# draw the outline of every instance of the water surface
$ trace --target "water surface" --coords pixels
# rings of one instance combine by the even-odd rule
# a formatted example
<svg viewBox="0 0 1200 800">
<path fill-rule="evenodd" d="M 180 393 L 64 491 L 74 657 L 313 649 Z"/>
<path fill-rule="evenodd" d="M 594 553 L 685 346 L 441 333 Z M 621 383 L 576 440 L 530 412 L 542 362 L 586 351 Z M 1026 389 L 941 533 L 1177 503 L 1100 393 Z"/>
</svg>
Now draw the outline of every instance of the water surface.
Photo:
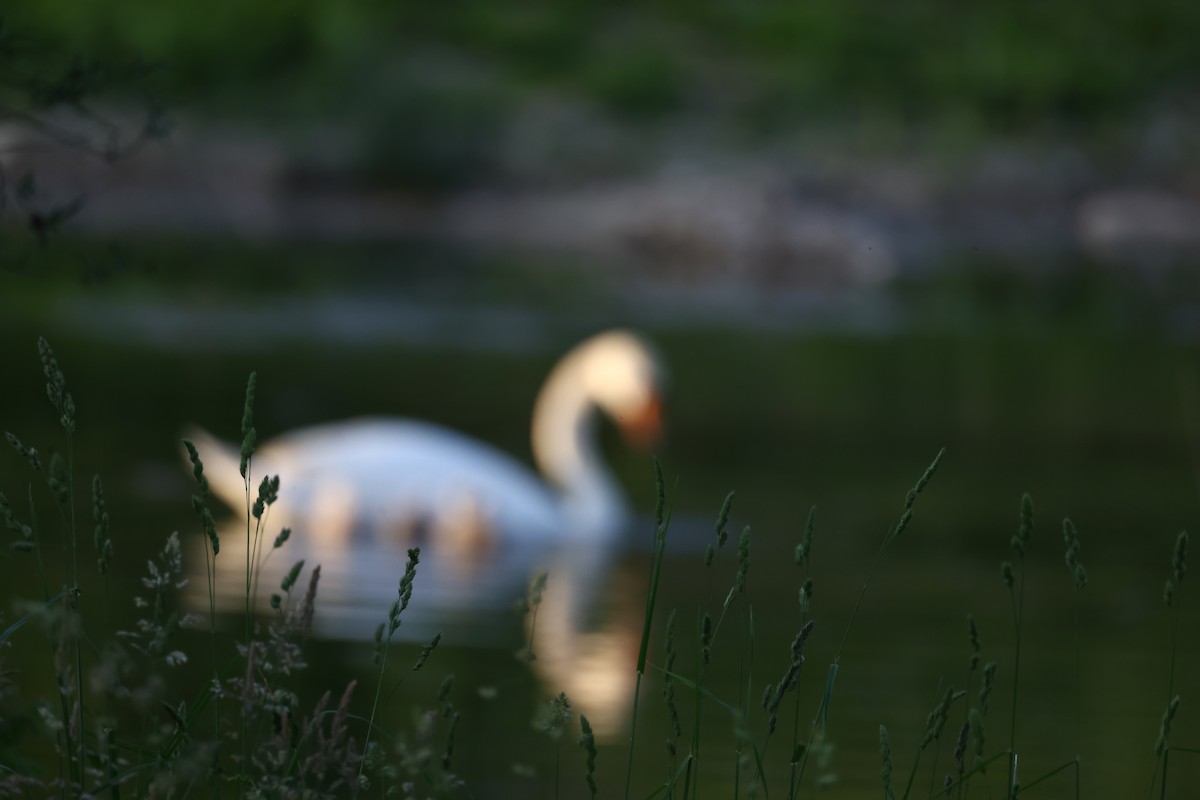
<svg viewBox="0 0 1200 800">
<path fill-rule="evenodd" d="M 528 463 L 528 417 L 537 388 L 556 357 L 583 334 L 608 325 L 636 323 L 656 341 L 671 369 L 668 439 L 660 450 L 675 508 L 649 662 L 662 665 L 662 621 L 676 608 L 681 671 L 695 670 L 694 632 L 704 609 L 717 615 L 737 571 L 732 541 L 710 570 L 701 561 L 721 499 L 736 489 L 732 533 L 752 527 L 748 591 L 723 621 L 706 684 L 717 698 L 738 705 L 753 674 L 751 731 L 761 740 L 765 723 L 756 707 L 764 684 L 780 680 L 802 619 L 797 598 L 805 573 L 791 559 L 810 506 L 818 506 L 812 571 L 815 627 L 800 682 L 799 729 L 805 736 L 877 544 L 901 511 L 906 492 L 941 446 L 948 450 L 940 471 L 916 504 L 913 523 L 881 562 L 842 652 L 830 723 L 837 797 L 867 797 L 879 794 L 878 726 L 887 724 L 902 780 L 931 710 L 947 685 L 978 687 L 978 673 L 968 677 L 967 613 L 979 620 L 985 659 L 1000 662 L 989 722 L 989 752 L 1008 742 L 1014 632 L 999 562 L 1009 559 L 1021 492 L 1034 494 L 1038 526 L 1028 557 L 1017 743 L 1026 780 L 1075 757 L 1075 630 L 1081 644 L 1079 746 L 1084 768 L 1083 796 L 1130 796 L 1149 787 L 1154 742 L 1166 700 L 1168 618 L 1160 600 L 1176 533 L 1193 525 L 1197 513 L 1198 353 L 1166 335 L 1076 319 L 1013 324 L 923 325 L 919 316 L 887 332 L 731 325 L 727 320 L 677 313 L 668 325 L 618 307 L 572 317 L 576 297 L 547 313 L 515 300 L 511 338 L 469 333 L 505 328 L 494 316 L 439 316 L 437 305 L 422 304 L 426 322 L 417 334 L 375 312 L 393 298 L 403 319 L 406 293 L 392 286 L 376 293 L 355 336 L 310 336 L 303 312 L 282 326 L 277 315 L 239 317 L 235 327 L 207 336 L 203 315 L 140 329 L 133 313 L 110 316 L 114 306 L 153 318 L 164 302 L 116 286 L 57 294 L 10 294 L 0 326 L 0 367 L 6 377 L 2 427 L 48 450 L 59 441 L 42 392 L 34 340 L 41 333 L 53 341 L 79 407 L 77 464 L 106 478 L 118 558 L 107 592 L 114 611 L 149 553 L 173 529 L 199 542 L 177 441 L 184 424 L 197 423 L 236 439 L 246 374 L 259 370 L 257 421 L 263 438 L 300 426 L 365 414 L 403 415 L 433 420 L 494 444 Z M 445 638 L 423 672 L 410 676 L 388 709 L 390 723 L 403 726 L 452 671 L 461 721 L 455 763 L 479 797 L 549 794 L 555 747 L 530 727 L 536 702 L 560 689 L 513 653 L 528 645 L 528 627 L 513 606 L 526 580 L 524 560 L 515 569 L 482 573 L 470 611 L 444 616 L 447 564 L 419 572 L 415 593 L 431 602 L 426 616 L 415 603 L 410 641 L 444 625 Z M 384 619 L 403 566 L 403 551 L 355 548 L 340 554 L 306 552 L 299 536 L 293 552 L 272 556 L 277 567 L 308 557 L 324 564 L 312 671 L 302 679 L 313 695 L 359 677 L 359 703 L 366 704 L 372 671 L 369 633 Z M 654 484 L 650 461 L 603 430 L 606 451 L 638 514 L 627 548 L 613 557 L 590 627 L 610 632 L 617 661 L 635 656 L 649 570 Z M 652 667 L 643 684 L 635 783 L 641 797 L 668 771 L 660 674 Z M 733 720 L 715 701 L 704 702 L 704 794 L 728 794 L 734 775 Z M 1200 744 L 1200 727 L 1188 712 L 1198 650 L 1190 583 L 1182 588 L 1184 642 L 1175 683 L 1184 700 L 1172 740 L 1186 746 Z M 1061 520 L 1066 515 L 1077 523 L 1091 582 L 1077 596 L 1063 564 Z M 619 796 L 626 752 L 616 734 L 600 751 L 601 794 Z M 793 722 L 790 699 L 765 762 L 776 788 L 784 778 Z M 19 457 L 0 455 L 0 489 L 20 497 L 29 478 Z M 582 758 L 570 736 L 562 746 L 564 795 L 580 791 Z M 1200 790 L 1200 772 L 1181 755 L 1171 775 L 1174 793 Z M 944 772 L 964 708 L 959 701 L 944 732 L 938 769 Z M 18 572 L 5 582 L 4 599 L 34 591 Z M 43 664 L 19 666 L 35 691 Z M 1066 795 L 1064 781 L 1045 784 L 1045 797 Z M 677 687 L 690 720 L 691 693 Z M 217 314 L 207 324 L 229 326 L 230 316 Z M 419 647 L 405 640 L 401 664 Z M 928 788 L 931 772 L 921 771 L 916 786 Z"/>
</svg>

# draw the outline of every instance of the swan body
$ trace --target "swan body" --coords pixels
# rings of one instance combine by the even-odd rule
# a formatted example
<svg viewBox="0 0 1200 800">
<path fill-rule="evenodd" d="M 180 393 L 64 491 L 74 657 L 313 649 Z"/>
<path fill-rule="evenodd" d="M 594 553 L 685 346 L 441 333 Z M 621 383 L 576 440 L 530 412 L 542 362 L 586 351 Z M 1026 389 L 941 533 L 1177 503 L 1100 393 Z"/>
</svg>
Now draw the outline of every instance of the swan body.
<svg viewBox="0 0 1200 800">
<path fill-rule="evenodd" d="M 271 519 L 286 524 L 303 522 L 322 538 L 332 541 L 365 530 L 427 543 L 439 549 L 474 548 L 480 540 L 525 543 L 606 540 L 619 531 L 627 515 L 623 495 L 597 453 L 594 428 L 597 412 L 605 413 L 634 436 L 643 435 L 657 424 L 657 399 L 663 377 L 654 354 L 638 337 L 621 330 L 596 335 L 572 349 L 553 369 L 536 400 L 532 428 L 533 453 L 544 479 L 514 458 L 489 445 L 440 426 L 415 420 L 371 418 L 322 425 L 288 433 L 257 448 L 251 464 L 255 475 L 280 475 L 281 485 Z M 189 434 L 200 452 L 213 492 L 233 508 L 245 513 L 245 487 L 237 470 L 238 450 L 197 429 Z"/>
</svg>

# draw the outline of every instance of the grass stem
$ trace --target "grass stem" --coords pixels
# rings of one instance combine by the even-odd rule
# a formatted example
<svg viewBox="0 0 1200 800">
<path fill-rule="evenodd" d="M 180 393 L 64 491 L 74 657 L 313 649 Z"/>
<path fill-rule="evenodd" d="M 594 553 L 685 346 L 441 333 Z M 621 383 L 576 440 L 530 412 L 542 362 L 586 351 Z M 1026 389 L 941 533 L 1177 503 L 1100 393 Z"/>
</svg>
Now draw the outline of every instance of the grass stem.
<svg viewBox="0 0 1200 800">
<path fill-rule="evenodd" d="M 645 669 L 649 646 L 651 629 L 664 557 L 667 531 L 669 527 L 672 510 L 667 506 L 665 484 L 661 463 L 655 457 L 654 462 L 657 498 L 655 520 L 655 547 L 651 570 L 650 583 L 637 662 L 628 756 L 624 792 L 624 796 L 627 800 L 630 794 L 636 739 L 641 684 Z"/>
</svg>

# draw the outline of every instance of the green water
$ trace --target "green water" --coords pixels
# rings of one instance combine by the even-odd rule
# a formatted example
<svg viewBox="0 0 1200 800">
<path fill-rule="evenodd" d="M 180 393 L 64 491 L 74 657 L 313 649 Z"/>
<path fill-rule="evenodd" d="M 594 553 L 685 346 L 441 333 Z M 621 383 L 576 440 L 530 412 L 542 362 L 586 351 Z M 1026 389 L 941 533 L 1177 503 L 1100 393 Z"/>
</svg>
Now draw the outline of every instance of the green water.
<svg viewBox="0 0 1200 800">
<path fill-rule="evenodd" d="M 107 600 L 121 617 L 120 586 L 130 586 L 148 553 L 171 529 L 198 537 L 175 444 L 182 425 L 195 421 L 233 439 L 248 371 L 259 370 L 258 419 L 262 437 L 320 421 L 377 413 L 434 419 L 528 459 L 528 416 L 537 387 L 558 353 L 589 331 L 615 324 L 638 324 L 656 342 L 671 370 L 668 437 L 659 452 L 674 493 L 677 520 L 663 574 L 658 620 L 677 607 L 682 642 L 693 635 L 698 606 L 716 611 L 734 578 L 732 546 L 710 572 L 700 558 L 722 497 L 737 490 L 731 530 L 753 527 L 748 604 L 735 604 L 721 630 L 707 684 L 723 701 L 739 703 L 753 658 L 753 707 L 766 683 L 780 680 L 800 618 L 797 595 L 803 574 L 791 561 L 809 506 L 816 505 L 814 630 L 800 682 L 800 729 L 805 737 L 875 546 L 901 509 L 906 491 L 940 447 L 948 449 L 941 469 L 917 504 L 913 523 L 882 561 L 842 655 L 829 723 L 837 797 L 879 796 L 878 725 L 891 730 L 897 782 L 904 782 L 927 715 L 948 684 L 963 686 L 969 654 L 965 615 L 974 613 L 983 636 L 983 659 L 1001 663 L 988 724 L 988 753 L 1006 746 L 1012 685 L 1012 620 L 998 564 L 1009 559 L 1020 494 L 1032 492 L 1039 521 L 1029 555 L 1017 743 L 1024 782 L 1074 757 L 1076 750 L 1074 642 L 1076 602 L 1062 558 L 1061 518 L 1069 514 L 1080 530 L 1090 582 L 1079 598 L 1082 796 L 1135 797 L 1149 788 L 1154 744 L 1166 700 L 1168 619 L 1160 599 L 1176 533 L 1193 526 L 1197 511 L 1200 353 L 1157 330 L 1054 317 L 958 325 L 913 323 L 887 333 L 814 330 L 797 324 L 750 329 L 711 314 L 675 314 L 670 326 L 612 303 L 588 307 L 587 281 L 548 279 L 509 289 L 502 306 L 521 310 L 528 328 L 487 317 L 485 296 L 457 316 L 438 316 L 438 292 L 416 292 L 417 278 L 399 274 L 368 291 L 374 301 L 432 310 L 434 322 L 426 331 L 334 338 L 300 312 L 282 332 L 267 325 L 281 294 L 246 290 L 230 301 L 195 279 L 156 294 L 144 280 L 87 286 L 11 275 L 0 306 L 0 426 L 49 451 L 58 439 L 39 377 L 35 336 L 51 338 L 78 404 L 77 461 L 81 474 L 105 476 L 118 559 Z M 404 725 L 449 671 L 455 673 L 460 722 L 454 764 L 478 797 L 553 796 L 554 747 L 528 724 L 545 687 L 511 654 L 522 642 L 514 614 L 509 645 L 481 648 L 467 641 L 444 641 L 425 671 L 412 677 L 389 707 L 389 724 Z M 644 797 L 668 770 L 660 676 L 651 670 L 643 685 L 633 795 Z M 358 676 L 357 711 L 367 713 L 371 647 L 317 642 L 305 684 L 309 698 Z M 245 335 L 221 337 L 132 321 L 127 309 L 222 309 L 232 302 L 250 309 Z M 705 701 L 702 796 L 729 796 L 734 772 L 732 720 L 715 702 Z M 1177 691 L 1184 696 L 1172 740 L 1181 746 L 1200 746 L 1200 726 L 1191 710 L 1199 648 L 1191 583 L 1185 583 Z M 647 545 L 626 555 L 609 614 L 637 634 L 649 566 Z M 642 520 L 653 509 L 654 485 L 648 456 L 627 451 L 608 429 L 604 445 Z M 782 796 L 793 721 L 790 696 L 765 760 L 773 795 Z M 598 778 L 603 796 L 620 796 L 627 752 L 618 740 L 601 747 Z M 13 640 L 18 687 L 44 691 L 43 649 Z M 570 734 L 561 745 L 562 796 L 582 795 L 582 755 Z M 22 561 L 0 563 L 4 615 L 11 619 L 11 597 L 35 593 Z M 0 490 L 22 497 L 29 477 L 15 452 L 0 452 Z M 1200 790 L 1196 756 L 1172 760 L 1172 795 Z M 940 785 L 965 708 L 959 701 L 943 734 L 935 785 Z M 1040 796 L 1068 796 L 1066 774 L 1040 787 Z M 925 797 L 933 759 L 927 755 L 915 785 Z M 690 673 L 695 647 L 681 642 L 680 666 Z M 298 293 L 319 309 L 325 286 Z M 661 623 L 649 659 L 661 664 Z M 764 723 L 756 709 L 750 729 L 761 740 Z M 537 779 L 514 774 L 513 763 L 534 768 Z M 693 701 L 680 687 L 686 729 Z M 211 326 L 232 324 L 228 316 L 213 315 Z M 460 320 L 481 319 L 474 334 Z"/>
</svg>

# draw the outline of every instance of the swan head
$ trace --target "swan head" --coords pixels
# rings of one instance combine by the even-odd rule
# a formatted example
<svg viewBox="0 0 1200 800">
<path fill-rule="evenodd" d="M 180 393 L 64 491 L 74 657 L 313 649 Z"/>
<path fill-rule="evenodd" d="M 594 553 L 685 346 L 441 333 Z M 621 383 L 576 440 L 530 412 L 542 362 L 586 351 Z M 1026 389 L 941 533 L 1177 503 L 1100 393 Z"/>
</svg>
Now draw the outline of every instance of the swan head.
<svg viewBox="0 0 1200 800">
<path fill-rule="evenodd" d="M 599 334 L 587 340 L 576 348 L 583 389 L 599 409 L 613 420 L 626 438 L 637 445 L 653 445 L 661 435 L 661 399 L 665 378 L 661 362 L 653 348 L 642 339 L 631 332 L 619 330 Z"/>
</svg>

